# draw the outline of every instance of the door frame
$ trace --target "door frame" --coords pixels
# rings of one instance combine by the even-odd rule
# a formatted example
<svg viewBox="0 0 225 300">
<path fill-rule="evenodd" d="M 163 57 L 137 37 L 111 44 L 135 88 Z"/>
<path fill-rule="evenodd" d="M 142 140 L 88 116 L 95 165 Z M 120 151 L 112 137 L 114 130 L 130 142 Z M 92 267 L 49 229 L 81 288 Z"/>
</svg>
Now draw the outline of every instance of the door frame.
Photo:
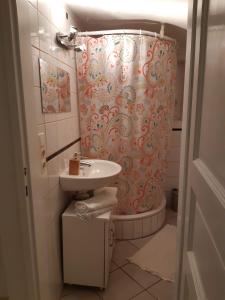
<svg viewBox="0 0 225 300">
<path fill-rule="evenodd" d="M 203 81 L 202 76 L 203 68 L 198 66 L 203 61 L 199 61 L 202 44 L 204 44 L 208 33 L 204 30 L 204 26 L 207 26 L 207 19 L 206 15 L 209 0 L 189 0 L 188 5 L 187 39 L 185 69 L 184 98 L 182 128 L 181 151 L 181 155 L 179 177 L 180 178 L 179 182 L 178 221 L 177 244 L 177 261 L 176 270 L 175 293 L 175 300 L 182 300 L 182 280 L 184 256 L 183 251 L 186 241 L 186 237 L 188 233 L 186 223 L 188 220 L 186 216 L 190 209 L 188 201 L 189 193 L 188 188 L 188 178 L 190 170 L 190 162 L 193 156 L 191 151 L 194 142 L 193 138 L 195 129 L 192 125 L 196 116 L 192 114 L 198 104 L 196 97 L 196 82 L 198 82 L 201 86 Z M 204 52 L 202 57 L 200 58 L 204 60 Z"/>
<path fill-rule="evenodd" d="M 32 202 L 30 185 L 29 162 L 24 101 L 25 95 L 22 70 L 21 51 L 20 45 L 21 41 L 21 28 L 19 23 L 18 10 L 18 1 L 14 0 L 0 1 L 0 26 L 1 34 L 0 61 L 0 89 L 1 93 L 0 110 L 0 129 L 1 135 L 0 160 L 0 164 L 4 171 L 0 173 L 1 192 L 0 211 L 0 244 L 3 263 L 5 268 L 3 276 L 7 285 L 6 290 L 7 295 L 2 295 L 7 297 L 11 300 L 39 300 L 38 276 L 34 235 L 34 228 L 32 210 Z"/>
<path fill-rule="evenodd" d="M 18 3 L 22 8 L 22 1 L 18 0 L 10 0 L 8 1 L 0 1 L 0 11 L 4 12 L 4 18 L 0 18 L 1 38 L 6 37 L 6 40 L 10 37 L 11 44 L 3 44 L 0 48 L 0 66 L 8 64 L 6 69 L 0 71 L 4 71 L 5 82 L 0 82 L 1 94 L 1 98 L 8 101 L 0 101 L 0 110 L 9 112 L 10 119 L 3 119 L 1 120 L 4 131 L 1 137 L 3 145 L 0 150 L 0 159 L 1 165 L 11 165 L 13 163 L 15 176 L 7 177 L 3 174 L 0 175 L 1 179 L 0 181 L 3 187 L 6 180 L 10 180 L 11 184 L 16 187 L 15 199 L 11 193 L 3 193 L 4 201 L 0 201 L 0 215 L 2 211 L 0 225 L 1 243 L 3 255 L 5 259 L 5 267 L 7 283 L 10 283 L 9 292 L 10 300 L 39 300 L 38 277 L 32 213 L 31 192 L 26 197 L 25 190 L 25 186 L 30 186 L 29 163 L 29 157 L 28 153 L 24 102 L 24 87 L 22 79 L 22 74 L 20 46 L 22 35 L 21 29 L 18 21 L 21 17 L 17 15 Z M 195 0 L 189 0 L 185 74 L 184 97 L 182 130 L 179 193 L 178 222 L 178 237 L 176 277 L 176 299 L 178 300 L 180 292 L 183 255 L 185 211 L 186 205 L 186 191 L 188 168 L 188 158 L 191 116 L 194 60 L 195 40 L 195 29 L 196 19 L 192 16 L 197 4 Z M 24 167 L 28 171 L 25 179 L 24 175 Z M 11 85 L 4 84 L 7 80 Z M 15 272 L 15 265 L 19 271 Z M 21 275 L 24 276 L 21 282 Z M 2 229 L 2 224 L 4 227 L 4 232 Z M 17 251 L 9 251 L 9 249 L 15 250 Z"/>
<path fill-rule="evenodd" d="M 180 300 L 181 280 L 183 257 L 184 237 L 185 225 L 186 198 L 188 173 L 188 164 L 189 152 L 190 136 L 191 114 L 192 102 L 193 82 L 195 55 L 195 45 L 196 33 L 194 29 L 196 28 L 196 14 L 197 4 L 195 0 L 188 0 L 187 36 L 186 43 L 185 74 L 184 81 L 183 107 L 182 124 L 181 147 L 180 158 L 179 181 L 179 191 L 178 208 L 177 231 L 177 261 L 176 266 L 175 289 L 175 299 Z"/>
</svg>

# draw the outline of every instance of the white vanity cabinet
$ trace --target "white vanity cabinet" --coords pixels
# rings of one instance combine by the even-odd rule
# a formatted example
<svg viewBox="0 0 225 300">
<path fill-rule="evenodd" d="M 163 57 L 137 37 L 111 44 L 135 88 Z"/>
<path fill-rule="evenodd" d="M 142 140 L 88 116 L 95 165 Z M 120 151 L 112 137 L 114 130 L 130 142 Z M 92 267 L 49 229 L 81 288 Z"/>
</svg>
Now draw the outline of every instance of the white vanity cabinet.
<svg viewBox="0 0 225 300">
<path fill-rule="evenodd" d="M 63 243 L 63 262 L 64 282 L 70 284 L 74 284 L 92 286 L 103 288 L 105 288 L 107 284 L 110 264 L 114 245 L 114 226 L 111 220 L 111 211 L 98 216 L 84 220 L 74 214 L 74 205 L 73 201 L 63 214 L 62 217 Z"/>
</svg>

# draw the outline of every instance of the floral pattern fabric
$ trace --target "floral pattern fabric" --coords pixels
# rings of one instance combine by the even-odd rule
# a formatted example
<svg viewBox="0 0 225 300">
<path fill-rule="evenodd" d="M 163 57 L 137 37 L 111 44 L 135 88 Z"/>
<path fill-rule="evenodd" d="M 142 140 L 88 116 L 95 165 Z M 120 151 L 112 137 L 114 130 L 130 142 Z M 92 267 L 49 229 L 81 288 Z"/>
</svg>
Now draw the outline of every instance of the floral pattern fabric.
<svg viewBox="0 0 225 300">
<path fill-rule="evenodd" d="M 139 35 L 111 35 L 97 38 L 89 37 L 79 37 L 77 42 L 86 46 L 86 50 L 77 54 L 77 69 L 80 111 L 81 133 L 81 146 L 82 154 L 89 157 L 112 160 L 118 163 L 123 167 L 118 180 L 118 205 L 116 213 L 123 214 L 134 214 L 143 212 L 157 207 L 162 199 L 162 190 L 166 167 L 166 157 L 168 150 L 168 143 L 172 125 L 175 96 L 176 72 L 176 48 L 174 42 L 152 37 Z"/>
</svg>

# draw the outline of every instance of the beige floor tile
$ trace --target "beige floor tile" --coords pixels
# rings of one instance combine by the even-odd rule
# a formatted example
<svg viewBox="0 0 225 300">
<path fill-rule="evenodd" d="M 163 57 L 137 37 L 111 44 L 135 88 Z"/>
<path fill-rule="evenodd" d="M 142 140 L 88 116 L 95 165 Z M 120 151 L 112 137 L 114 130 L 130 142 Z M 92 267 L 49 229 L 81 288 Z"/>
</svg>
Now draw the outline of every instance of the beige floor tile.
<svg viewBox="0 0 225 300">
<path fill-rule="evenodd" d="M 100 298 L 97 293 L 97 289 L 93 288 L 86 287 L 72 286 L 73 285 L 69 286 L 69 285 L 65 287 L 63 291 L 63 298 L 62 296 L 61 300 L 100 300 Z"/>
<path fill-rule="evenodd" d="M 174 284 L 170 282 L 162 280 L 158 283 L 154 285 L 148 289 L 148 292 L 155 297 L 160 300 L 173 300 L 174 294 Z"/>
<path fill-rule="evenodd" d="M 113 255 L 112 261 L 117 265 L 120 266 L 122 266 L 128 263 L 127 258 L 133 256 L 134 254 L 137 250 L 137 248 L 133 245 L 127 241 L 119 241 L 121 242 L 117 242 Z"/>
<path fill-rule="evenodd" d="M 141 248 L 146 244 L 147 244 L 147 242 L 151 240 L 151 239 L 154 235 L 154 234 L 143 238 L 131 240 L 128 241 L 135 246 L 140 249 Z"/>
<path fill-rule="evenodd" d="M 100 298 L 103 300 L 128 300 L 136 295 L 142 291 L 142 288 L 134 281 L 120 269 L 118 269 L 110 274 L 108 285 L 105 291 L 99 292 Z"/>
<path fill-rule="evenodd" d="M 152 297 L 154 296 L 152 296 L 147 292 L 146 291 L 142 292 L 141 294 L 139 294 L 133 298 L 131 299 L 134 300 L 155 300 L 157 299 Z"/>
<path fill-rule="evenodd" d="M 110 267 L 110 272 L 112 272 L 118 268 L 119 268 L 112 260 Z"/>
<path fill-rule="evenodd" d="M 135 280 L 142 286 L 146 289 L 147 288 L 159 281 L 160 281 L 160 278 L 151 274 L 151 273 L 144 271 L 141 268 L 134 264 L 133 264 L 130 263 L 121 268 L 125 271 L 125 272 Z"/>
</svg>

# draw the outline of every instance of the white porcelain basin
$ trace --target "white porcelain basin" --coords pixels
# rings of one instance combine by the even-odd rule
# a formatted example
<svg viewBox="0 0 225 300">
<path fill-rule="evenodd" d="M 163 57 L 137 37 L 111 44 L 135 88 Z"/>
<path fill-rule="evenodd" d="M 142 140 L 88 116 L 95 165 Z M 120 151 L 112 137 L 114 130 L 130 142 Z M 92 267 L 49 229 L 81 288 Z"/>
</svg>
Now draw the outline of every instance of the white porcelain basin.
<svg viewBox="0 0 225 300">
<path fill-rule="evenodd" d="M 93 190 L 103 187 L 108 186 L 113 183 L 116 177 L 121 171 L 121 166 L 117 163 L 105 160 L 93 159 L 88 159 L 87 161 L 83 160 L 81 161 L 90 163 L 90 166 L 85 165 L 81 165 L 80 170 L 80 175 L 69 175 L 67 168 L 60 176 L 60 183 L 62 190 L 67 191 Z"/>
</svg>

